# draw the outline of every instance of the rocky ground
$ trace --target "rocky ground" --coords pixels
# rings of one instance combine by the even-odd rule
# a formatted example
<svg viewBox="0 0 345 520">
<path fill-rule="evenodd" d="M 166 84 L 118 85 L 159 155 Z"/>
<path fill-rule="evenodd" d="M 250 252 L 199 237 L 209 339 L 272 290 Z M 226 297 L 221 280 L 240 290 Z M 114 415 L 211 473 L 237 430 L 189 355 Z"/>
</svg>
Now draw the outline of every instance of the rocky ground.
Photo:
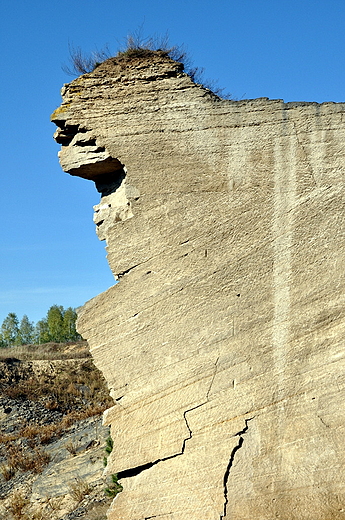
<svg viewBox="0 0 345 520">
<path fill-rule="evenodd" d="M 0 519 L 13 520 L 21 519 L 26 520 L 71 520 L 75 519 L 104 520 L 113 495 L 119 489 L 116 483 L 107 481 L 103 474 L 107 455 L 112 447 L 108 428 L 102 426 L 102 412 L 112 404 L 103 377 L 93 364 L 85 341 L 72 344 L 52 344 L 4 349 L 0 350 Z"/>
</svg>

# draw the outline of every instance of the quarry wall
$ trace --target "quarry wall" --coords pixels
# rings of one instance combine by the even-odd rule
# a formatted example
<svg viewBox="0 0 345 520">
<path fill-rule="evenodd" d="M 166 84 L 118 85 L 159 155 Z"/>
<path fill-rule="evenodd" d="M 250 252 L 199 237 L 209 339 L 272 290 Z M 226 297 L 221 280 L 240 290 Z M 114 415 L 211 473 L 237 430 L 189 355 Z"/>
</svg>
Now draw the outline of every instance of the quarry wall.
<svg viewBox="0 0 345 520">
<path fill-rule="evenodd" d="M 124 489 L 115 499 L 109 513 L 109 520 L 145 520 L 158 517 L 162 520 L 322 520 L 343 519 L 345 515 L 343 466 L 344 462 L 344 214 L 345 104 L 288 103 L 266 99 L 234 101 L 221 100 L 183 74 L 181 65 L 159 52 L 146 57 L 108 60 L 91 72 L 63 87 L 63 103 L 51 118 L 57 124 L 56 141 L 61 144 L 60 161 L 65 171 L 94 181 L 102 196 L 94 217 L 99 238 L 105 240 L 109 265 L 119 283 L 85 304 L 79 313 L 78 331 L 88 340 L 95 363 L 107 380 L 115 405 L 105 413 L 105 423 L 110 425 L 115 446 L 107 465 L 108 473 L 117 473 Z"/>
</svg>

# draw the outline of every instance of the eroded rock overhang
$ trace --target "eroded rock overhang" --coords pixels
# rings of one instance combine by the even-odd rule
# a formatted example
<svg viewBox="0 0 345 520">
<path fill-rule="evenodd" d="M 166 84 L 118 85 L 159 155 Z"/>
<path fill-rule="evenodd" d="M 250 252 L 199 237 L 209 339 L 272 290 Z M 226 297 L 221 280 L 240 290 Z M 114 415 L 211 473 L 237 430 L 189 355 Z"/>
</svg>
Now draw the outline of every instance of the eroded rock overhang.
<svg viewBox="0 0 345 520">
<path fill-rule="evenodd" d="M 68 124 L 67 120 L 63 120 L 60 115 L 60 119 L 51 119 L 58 127 L 54 135 L 55 141 L 63 146 L 58 155 L 62 169 L 71 175 L 94 181 L 98 190 L 102 193 L 109 194 L 108 192 L 117 190 L 125 176 L 124 167 L 118 159 L 112 157 L 105 147 L 97 144 L 97 140 L 90 131 L 77 125 Z"/>
<path fill-rule="evenodd" d="M 126 184 L 126 167 L 116 158 L 112 157 L 106 147 L 100 144 L 92 132 L 77 124 L 69 124 L 68 119 L 68 113 L 58 109 L 52 115 L 51 119 L 58 127 L 54 135 L 55 141 L 63 146 L 58 154 L 62 169 L 69 174 L 93 181 L 97 190 L 101 195 L 102 199 L 100 204 L 94 206 L 94 221 L 96 225 L 97 234 L 100 240 L 106 240 L 106 231 L 109 226 L 117 222 L 133 217 L 131 200 L 138 200 L 140 195 L 138 190 Z"/>
</svg>

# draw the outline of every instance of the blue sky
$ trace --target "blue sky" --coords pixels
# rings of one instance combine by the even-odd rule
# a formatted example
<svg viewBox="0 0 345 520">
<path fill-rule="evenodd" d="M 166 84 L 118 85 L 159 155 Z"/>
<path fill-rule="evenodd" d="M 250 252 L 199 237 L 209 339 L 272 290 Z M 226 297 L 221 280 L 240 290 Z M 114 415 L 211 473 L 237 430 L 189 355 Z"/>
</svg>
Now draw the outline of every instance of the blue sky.
<svg viewBox="0 0 345 520">
<path fill-rule="evenodd" d="M 69 45 L 82 48 L 86 53 L 106 45 L 115 53 L 127 35 L 142 27 L 142 35 L 169 34 L 171 44 L 184 44 L 195 66 L 204 67 L 206 78 L 213 79 L 236 99 L 261 97 L 280 98 L 286 101 L 345 101 L 345 0 L 223 0 L 173 0 L 132 0 L 128 2 L 113 0 L 62 0 L 55 2 L 44 0 L 2 0 L 0 8 L 1 70 L 0 94 L 1 104 L 1 156 L 0 193 L 3 218 L 0 233 L 0 324 L 9 312 L 16 312 L 20 318 L 25 313 L 35 322 L 43 317 L 52 304 L 77 307 L 115 283 L 105 258 L 104 243 L 97 240 L 92 219 L 92 206 L 100 201 L 92 182 L 72 177 L 62 172 L 57 159 L 58 146 L 53 140 L 54 125 L 49 122 L 50 113 L 60 104 L 60 87 L 71 79 L 60 67 L 68 61 Z"/>
</svg>

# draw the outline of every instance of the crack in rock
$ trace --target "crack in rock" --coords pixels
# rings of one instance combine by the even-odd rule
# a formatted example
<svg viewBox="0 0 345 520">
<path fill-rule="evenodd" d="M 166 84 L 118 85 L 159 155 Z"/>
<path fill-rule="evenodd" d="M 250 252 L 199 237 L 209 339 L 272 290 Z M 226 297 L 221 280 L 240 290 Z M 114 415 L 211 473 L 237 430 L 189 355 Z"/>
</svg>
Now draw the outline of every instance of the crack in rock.
<svg viewBox="0 0 345 520">
<path fill-rule="evenodd" d="M 157 517 L 165 516 L 166 514 L 170 515 L 174 513 L 172 512 L 168 512 L 170 513 L 159 514 L 161 515 L 155 515 L 143 518 L 145 519 L 143 520 L 149 520 L 153 518 L 159 518 Z"/>
<path fill-rule="evenodd" d="M 161 462 L 183 455 L 185 448 L 186 442 L 192 438 L 192 431 L 188 423 L 187 419 L 186 414 L 200 407 L 206 405 L 207 401 L 192 408 L 185 411 L 183 415 L 189 434 L 183 441 L 181 451 L 172 455 L 141 465 L 134 468 L 130 468 L 126 470 L 121 471 L 117 473 L 118 479 L 128 478 L 136 476 L 146 470 L 152 467 Z"/>
<path fill-rule="evenodd" d="M 183 412 L 183 416 L 188 432 L 188 436 L 183 441 L 181 451 L 172 455 L 132 468 L 118 472 L 117 476 L 119 480 L 136 476 L 161 462 L 175 458 L 184 454 L 187 441 L 193 437 L 193 433 L 187 419 L 187 414 L 192 411 L 197 409 L 203 406 L 209 402 L 209 395 L 215 379 L 218 369 L 219 355 L 214 364 L 214 370 L 208 390 L 206 394 L 206 401 Z M 230 461 L 224 479 L 225 495 L 226 493 L 226 483 L 232 462 L 236 449 L 236 447 L 231 456 Z M 240 432 L 235 435 L 240 435 L 246 432 L 248 428 L 247 423 L 252 419 L 247 419 L 245 428 Z M 166 515 L 166 513 L 163 515 L 156 515 L 145 517 L 144 520 L 148 520 Z M 240 437 L 240 446 L 244 440 Z M 137 266 L 133 266 L 128 271 Z M 171 512 L 167 514 L 174 514 Z"/>
<path fill-rule="evenodd" d="M 127 274 L 133 269 L 134 269 L 140 265 L 142 264 L 139 264 L 141 263 L 137 264 L 123 271 L 116 274 L 115 277 L 116 279 L 120 279 L 122 277 L 126 274 Z"/>
<path fill-rule="evenodd" d="M 239 437 L 239 441 L 237 445 L 233 449 L 230 456 L 229 462 L 226 469 L 223 480 L 224 494 L 224 506 L 223 513 L 220 517 L 220 520 L 224 519 L 227 513 L 228 497 L 228 481 L 230 473 L 237 451 L 239 451 L 243 444 L 244 440 L 243 436 L 248 430 L 248 423 L 256 417 L 254 416 L 245 420 L 245 427 L 239 432 L 234 435 Z"/>
<path fill-rule="evenodd" d="M 197 409 L 202 406 L 203 406 L 209 402 L 209 395 L 215 378 L 217 373 L 218 367 L 219 355 L 214 364 L 215 366 L 213 375 L 206 396 L 206 400 L 202 403 L 185 411 L 183 414 L 184 420 L 189 433 L 188 437 L 183 440 L 181 451 L 173 455 L 150 462 L 136 467 L 121 471 L 117 473 L 118 479 L 127 478 L 133 477 L 161 462 L 167 460 L 183 455 L 185 450 L 186 442 L 192 438 L 192 431 L 187 420 L 187 413 Z M 123 275 L 136 267 L 141 264 L 138 264 L 123 272 Z M 241 432 L 235 435 L 239 435 L 245 432 L 247 428 L 247 421 L 246 424 L 246 428 Z M 248 419 L 248 421 L 252 419 Z"/>
<path fill-rule="evenodd" d="M 209 397 L 214 381 L 217 374 L 218 368 L 218 366 L 219 356 L 218 356 L 215 362 L 215 367 L 211 382 L 210 381 L 210 385 L 206 395 L 206 401 L 209 402 Z"/>
</svg>

